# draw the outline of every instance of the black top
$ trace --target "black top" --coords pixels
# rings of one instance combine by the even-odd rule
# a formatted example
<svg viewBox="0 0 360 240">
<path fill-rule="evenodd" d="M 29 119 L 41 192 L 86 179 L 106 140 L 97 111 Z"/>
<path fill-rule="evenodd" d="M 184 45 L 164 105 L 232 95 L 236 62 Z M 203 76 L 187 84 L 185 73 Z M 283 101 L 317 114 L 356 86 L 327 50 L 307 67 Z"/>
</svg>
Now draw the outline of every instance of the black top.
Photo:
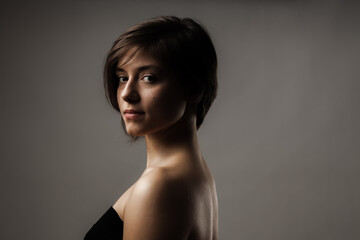
<svg viewBox="0 0 360 240">
<path fill-rule="evenodd" d="M 111 207 L 105 213 L 92 227 L 87 233 L 85 236 L 84 240 L 116 240 L 114 239 L 119 240 L 123 239 L 123 222 L 113 207 Z"/>
</svg>

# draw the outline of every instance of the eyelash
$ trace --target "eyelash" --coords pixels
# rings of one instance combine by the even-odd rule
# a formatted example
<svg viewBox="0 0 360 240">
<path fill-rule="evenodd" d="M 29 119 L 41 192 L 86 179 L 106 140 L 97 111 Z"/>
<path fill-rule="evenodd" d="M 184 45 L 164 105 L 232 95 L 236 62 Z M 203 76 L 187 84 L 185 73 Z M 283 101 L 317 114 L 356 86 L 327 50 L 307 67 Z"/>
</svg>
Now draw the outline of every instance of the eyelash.
<svg viewBox="0 0 360 240">
<path fill-rule="evenodd" d="M 154 83 L 156 81 L 156 77 L 152 75 L 145 75 L 140 79 L 143 80 L 145 82 Z M 119 76 L 118 79 L 120 83 L 122 83 L 128 81 L 128 78 L 124 76 Z M 148 80 L 145 79 L 148 78 Z"/>
<path fill-rule="evenodd" d="M 122 82 L 126 82 L 128 80 L 127 77 L 123 76 L 119 76 L 118 79 L 120 83 Z M 124 80 L 125 79 L 127 80 Z"/>
<path fill-rule="evenodd" d="M 148 82 L 152 83 L 156 81 L 156 77 L 155 77 L 152 75 L 144 75 L 142 78 L 142 80 L 146 81 L 144 82 Z M 148 80 L 145 80 L 145 78 L 148 78 Z"/>
</svg>

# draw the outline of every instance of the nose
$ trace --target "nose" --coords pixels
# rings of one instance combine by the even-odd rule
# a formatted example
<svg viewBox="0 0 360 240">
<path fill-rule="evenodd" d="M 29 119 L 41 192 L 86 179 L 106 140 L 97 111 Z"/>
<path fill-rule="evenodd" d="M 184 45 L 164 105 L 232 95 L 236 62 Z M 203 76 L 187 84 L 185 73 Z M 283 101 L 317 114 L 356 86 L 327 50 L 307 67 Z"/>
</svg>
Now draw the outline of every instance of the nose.
<svg viewBox="0 0 360 240">
<path fill-rule="evenodd" d="M 137 87 L 137 85 L 136 81 L 132 81 L 129 79 L 126 83 L 124 87 L 121 91 L 121 98 L 125 101 L 131 103 L 135 103 L 139 101 L 140 100 L 140 96 Z"/>
</svg>

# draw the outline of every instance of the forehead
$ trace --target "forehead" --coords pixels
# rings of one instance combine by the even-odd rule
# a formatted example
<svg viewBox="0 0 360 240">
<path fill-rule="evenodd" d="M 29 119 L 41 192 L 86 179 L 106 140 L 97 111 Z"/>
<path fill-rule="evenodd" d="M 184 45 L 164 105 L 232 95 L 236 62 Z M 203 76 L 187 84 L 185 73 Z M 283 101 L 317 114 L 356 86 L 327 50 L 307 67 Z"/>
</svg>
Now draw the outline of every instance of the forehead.
<svg viewBox="0 0 360 240">
<path fill-rule="evenodd" d="M 159 68 L 161 68 L 161 65 L 157 59 L 146 51 L 143 50 L 138 48 L 131 48 L 121 57 L 120 57 L 118 62 L 117 64 L 117 68 L 125 69 L 126 68 L 138 68 L 144 66 L 151 66 Z"/>
</svg>

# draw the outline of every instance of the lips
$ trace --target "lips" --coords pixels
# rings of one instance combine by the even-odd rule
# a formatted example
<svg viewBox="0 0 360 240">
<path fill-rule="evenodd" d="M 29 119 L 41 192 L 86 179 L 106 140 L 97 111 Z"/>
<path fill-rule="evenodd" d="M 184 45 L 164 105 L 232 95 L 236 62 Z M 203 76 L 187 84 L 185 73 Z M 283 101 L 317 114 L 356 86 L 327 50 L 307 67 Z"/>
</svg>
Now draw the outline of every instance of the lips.
<svg viewBox="0 0 360 240">
<path fill-rule="evenodd" d="M 137 111 L 132 109 L 128 109 L 124 111 L 125 115 L 126 113 L 133 114 L 141 114 L 145 113 L 141 111 Z"/>
<path fill-rule="evenodd" d="M 133 120 L 138 119 L 144 116 L 145 113 L 144 112 L 131 109 L 128 109 L 124 111 L 124 117 L 127 119 L 131 119 Z"/>
</svg>

